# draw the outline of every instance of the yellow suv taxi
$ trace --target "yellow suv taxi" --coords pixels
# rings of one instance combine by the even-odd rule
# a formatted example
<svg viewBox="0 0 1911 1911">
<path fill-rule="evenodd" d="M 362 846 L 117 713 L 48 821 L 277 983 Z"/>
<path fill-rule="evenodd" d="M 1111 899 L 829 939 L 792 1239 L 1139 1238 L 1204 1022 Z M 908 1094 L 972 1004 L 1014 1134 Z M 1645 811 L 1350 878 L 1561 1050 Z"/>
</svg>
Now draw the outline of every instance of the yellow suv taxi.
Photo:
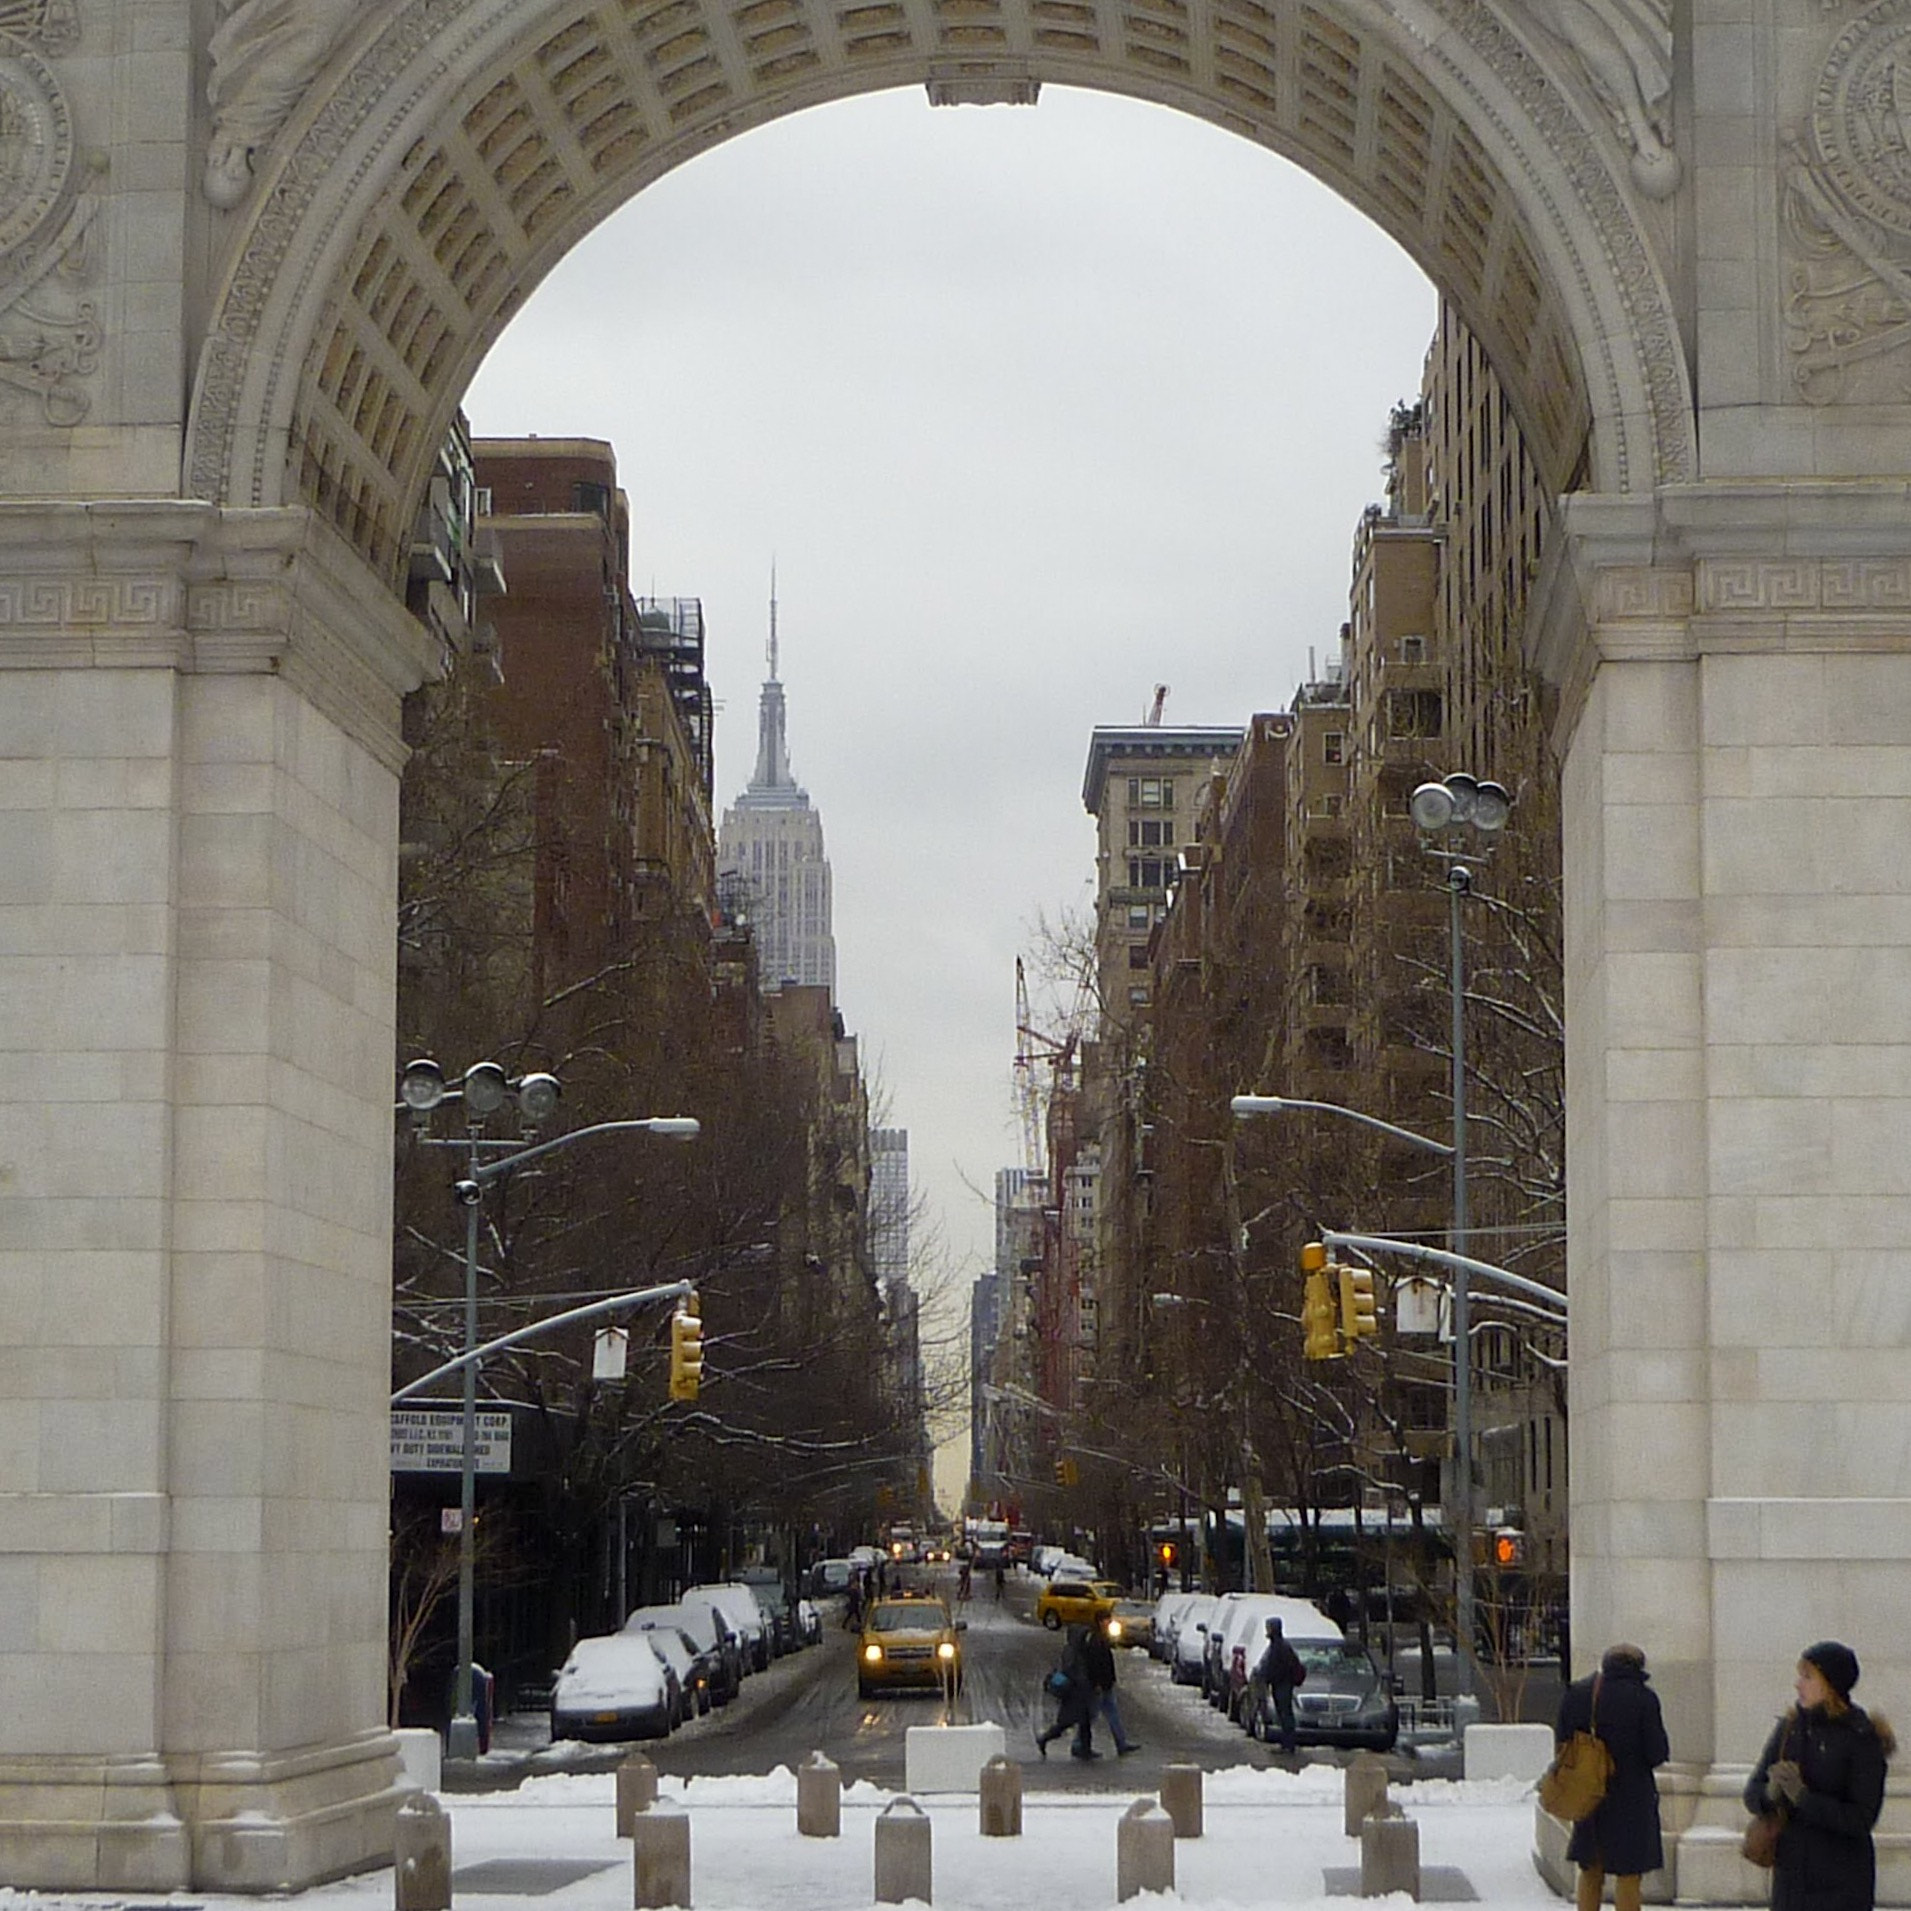
<svg viewBox="0 0 1911 1911">
<path fill-rule="evenodd" d="M 1093 1624 L 1112 1611 L 1123 1590 L 1112 1581 L 1082 1579 L 1058 1575 L 1043 1588 L 1037 1599 L 1035 1615 L 1039 1622 L 1051 1630 L 1079 1623 Z"/>
<path fill-rule="evenodd" d="M 879 1598 L 866 1611 L 857 1654 L 859 1695 L 867 1698 L 879 1690 L 912 1687 L 960 1691 L 962 1682 L 961 1623 L 953 1621 L 945 1601 L 932 1595 Z"/>
</svg>

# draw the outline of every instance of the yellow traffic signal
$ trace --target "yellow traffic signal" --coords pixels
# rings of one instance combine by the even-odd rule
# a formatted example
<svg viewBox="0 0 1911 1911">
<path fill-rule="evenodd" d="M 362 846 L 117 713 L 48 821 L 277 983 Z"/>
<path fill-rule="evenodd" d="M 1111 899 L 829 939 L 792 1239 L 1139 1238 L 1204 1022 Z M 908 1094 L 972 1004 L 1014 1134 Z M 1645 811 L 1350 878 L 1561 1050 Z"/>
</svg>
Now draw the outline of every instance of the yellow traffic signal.
<svg viewBox="0 0 1911 1911">
<path fill-rule="evenodd" d="M 1492 1563 L 1496 1568 L 1509 1569 L 1523 1567 L 1525 1559 L 1525 1535 L 1516 1529 L 1501 1528 L 1492 1537 Z"/>
<path fill-rule="evenodd" d="M 1374 1277 L 1370 1270 L 1342 1266 L 1338 1270 L 1341 1329 L 1349 1348 L 1363 1338 L 1375 1336 L 1379 1333 Z"/>
<path fill-rule="evenodd" d="M 668 1391 L 671 1400 L 694 1401 L 698 1398 L 704 1358 L 703 1331 L 697 1295 L 691 1294 L 683 1299 L 671 1320 L 670 1369 Z"/>
<path fill-rule="evenodd" d="M 1324 1269 L 1307 1273 L 1302 1312 L 1304 1335 L 1304 1356 L 1311 1361 L 1339 1359 L 1343 1352 L 1337 1332 L 1337 1311 L 1329 1278 Z"/>
</svg>

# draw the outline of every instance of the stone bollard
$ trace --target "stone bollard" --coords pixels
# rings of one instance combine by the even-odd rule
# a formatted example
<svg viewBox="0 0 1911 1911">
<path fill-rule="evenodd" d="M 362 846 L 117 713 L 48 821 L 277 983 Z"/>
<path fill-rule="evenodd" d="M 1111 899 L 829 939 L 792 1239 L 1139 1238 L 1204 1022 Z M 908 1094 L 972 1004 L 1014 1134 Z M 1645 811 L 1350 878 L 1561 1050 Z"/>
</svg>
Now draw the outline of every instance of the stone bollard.
<svg viewBox="0 0 1911 1911">
<path fill-rule="evenodd" d="M 657 1771 L 642 1754 L 634 1753 L 621 1762 L 616 1772 L 616 1796 L 615 1813 L 617 1838 L 632 1837 L 635 1818 L 655 1804 L 658 1794 Z"/>
<path fill-rule="evenodd" d="M 1363 1821 L 1370 1815 L 1388 1807 L 1388 1777 L 1384 1760 L 1375 1753 L 1363 1751 L 1355 1754 L 1344 1772 L 1344 1834 L 1349 1837 L 1361 1837 Z"/>
<path fill-rule="evenodd" d="M 894 1799 L 879 1816 L 874 1827 L 874 1896 L 876 1903 L 932 1902 L 932 1824 L 915 1800 L 905 1794 Z"/>
<path fill-rule="evenodd" d="M 1421 1883 L 1417 1824 L 1394 1806 L 1368 1816 L 1361 1825 L 1361 1897 L 1376 1897 L 1403 1891 L 1417 1902 L 1421 1894 Z"/>
<path fill-rule="evenodd" d="M 797 1770 L 797 1831 L 803 1837 L 834 1838 L 841 1834 L 841 1780 L 839 1767 L 818 1750 Z"/>
<path fill-rule="evenodd" d="M 1171 1892 L 1175 1887 L 1174 1822 L 1154 1800 L 1138 1797 L 1119 1821 L 1117 1831 L 1117 1899 L 1122 1902 L 1143 1892 Z"/>
<path fill-rule="evenodd" d="M 692 1904 L 690 1820 L 685 1812 L 674 1805 L 658 1805 L 633 1816 L 634 1911 L 656 1911 L 662 1907 L 687 1907 Z"/>
<path fill-rule="evenodd" d="M 451 1911 L 451 1825 L 448 1815 L 435 1795 L 421 1791 L 408 1797 L 396 1811 L 394 1854 L 395 1911 Z"/>
<path fill-rule="evenodd" d="M 1203 1773 L 1198 1765 L 1171 1764 L 1163 1767 L 1161 1774 L 1160 1803 L 1172 1821 L 1176 1839 L 1200 1838 L 1203 1834 Z"/>
<path fill-rule="evenodd" d="M 980 1834 L 985 1837 L 1016 1837 L 1022 1834 L 1022 1783 L 1020 1766 L 1000 1754 L 989 1760 L 980 1773 Z"/>
</svg>

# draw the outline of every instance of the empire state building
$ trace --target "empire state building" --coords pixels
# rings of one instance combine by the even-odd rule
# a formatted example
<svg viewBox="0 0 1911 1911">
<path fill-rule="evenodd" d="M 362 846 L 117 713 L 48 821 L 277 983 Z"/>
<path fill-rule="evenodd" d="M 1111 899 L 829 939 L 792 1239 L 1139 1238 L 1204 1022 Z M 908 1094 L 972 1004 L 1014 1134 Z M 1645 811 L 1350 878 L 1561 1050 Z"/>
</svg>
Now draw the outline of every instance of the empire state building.
<svg viewBox="0 0 1911 1911">
<path fill-rule="evenodd" d="M 820 817 L 790 771 L 784 691 L 779 679 L 775 599 L 772 595 L 768 656 L 770 674 L 761 689 L 758 756 L 750 784 L 723 816 L 718 845 L 719 873 L 739 879 L 747 896 L 764 988 L 790 983 L 822 986 L 835 993 L 835 955 L 831 916 L 831 876 Z"/>
</svg>

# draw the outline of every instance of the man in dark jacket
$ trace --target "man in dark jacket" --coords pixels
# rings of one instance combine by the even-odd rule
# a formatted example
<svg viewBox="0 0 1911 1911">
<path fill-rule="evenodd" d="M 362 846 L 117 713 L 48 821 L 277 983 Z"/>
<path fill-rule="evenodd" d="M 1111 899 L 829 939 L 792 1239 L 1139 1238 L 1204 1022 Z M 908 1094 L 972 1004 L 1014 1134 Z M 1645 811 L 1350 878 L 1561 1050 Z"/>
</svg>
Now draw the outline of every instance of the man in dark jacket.
<svg viewBox="0 0 1911 1911">
<path fill-rule="evenodd" d="M 1265 1620 L 1266 1647 L 1252 1674 L 1254 1691 L 1265 1690 L 1273 1704 L 1279 1726 L 1283 1753 L 1292 1754 L 1298 1745 L 1294 1698 L 1295 1690 L 1306 1678 L 1305 1668 L 1291 1643 L 1285 1639 L 1282 1620 L 1276 1615 Z M 1258 1703 L 1250 1696 L 1250 1705 Z"/>
<path fill-rule="evenodd" d="M 1576 1895 L 1577 1911 L 1599 1911 L 1606 1875 L 1613 1875 L 1617 1911 L 1640 1911 L 1642 1874 L 1662 1868 L 1663 1852 L 1655 1771 L 1670 1755 L 1658 1697 L 1649 1686 L 1643 1650 L 1633 1645 L 1617 1645 L 1605 1652 L 1599 1672 L 1570 1685 L 1562 1696 L 1554 1733 L 1561 1746 L 1577 1731 L 1590 1731 L 1605 1743 L 1613 1761 L 1605 1795 L 1593 1813 L 1573 1826 L 1567 1856 L 1580 1867 Z"/>
<path fill-rule="evenodd" d="M 1779 1834 L 1772 1892 L 1773 1911 L 1871 1911 L 1875 1894 L 1875 1859 L 1872 1832 L 1885 1792 L 1886 1766 L 1896 1747 L 1891 1728 L 1850 1701 L 1850 1693 L 1860 1674 L 1856 1654 L 1839 1642 L 1825 1641 L 1807 1648 L 1799 1663 L 1796 1686 L 1798 1704 L 1777 1722 L 1743 1795 L 1747 1808 L 1755 1813 L 1779 1810 L 1786 1820 Z"/>
<path fill-rule="evenodd" d="M 1116 1671 L 1111 1635 L 1111 1618 L 1104 1616 L 1089 1632 L 1083 1648 L 1083 1659 L 1092 1694 L 1089 1711 L 1082 1721 L 1074 1755 L 1094 1757 L 1090 1740 L 1090 1728 L 1095 1715 L 1106 1717 L 1119 1756 L 1125 1756 L 1141 1748 L 1127 1735 L 1115 1697 Z"/>
</svg>

